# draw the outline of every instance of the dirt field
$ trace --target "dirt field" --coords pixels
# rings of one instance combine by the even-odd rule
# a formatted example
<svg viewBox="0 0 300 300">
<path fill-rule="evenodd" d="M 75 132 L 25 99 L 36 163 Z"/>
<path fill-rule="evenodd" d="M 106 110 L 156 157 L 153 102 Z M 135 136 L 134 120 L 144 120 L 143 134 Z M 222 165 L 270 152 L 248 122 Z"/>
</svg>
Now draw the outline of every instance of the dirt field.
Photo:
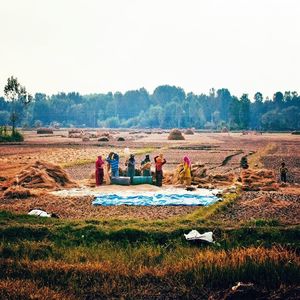
<svg viewBox="0 0 300 300">
<path fill-rule="evenodd" d="M 25 142 L 16 144 L 0 144 L 0 185 L 4 185 L 15 178 L 17 173 L 22 169 L 27 167 L 36 161 L 45 161 L 62 166 L 68 173 L 71 179 L 83 187 L 94 171 L 94 161 L 98 155 L 106 155 L 112 151 L 118 152 L 121 156 L 120 166 L 125 168 L 123 151 L 125 147 L 129 147 L 136 155 L 137 167 L 146 153 L 150 153 L 151 157 L 159 153 L 163 153 L 167 161 L 165 171 L 173 171 L 185 155 L 189 155 L 193 164 L 197 162 L 205 165 L 209 174 L 221 174 L 234 173 L 237 178 L 241 172 L 240 165 L 240 157 L 247 156 L 253 168 L 263 167 L 275 170 L 278 177 L 277 171 L 282 160 L 286 162 L 290 174 L 288 178 L 291 182 L 286 186 L 282 186 L 279 191 L 270 193 L 265 192 L 262 196 L 244 192 L 240 201 L 227 216 L 223 215 L 224 220 L 255 218 L 279 218 L 283 223 L 292 224 L 299 223 L 299 216 L 300 178 L 300 137 L 286 134 L 243 135 L 239 133 L 196 133 L 192 135 L 185 135 L 185 141 L 171 141 L 167 139 L 168 133 L 164 132 L 148 133 L 143 131 L 129 132 L 111 132 L 109 142 L 99 142 L 95 139 L 91 139 L 87 142 L 83 142 L 81 138 L 68 138 L 67 131 L 55 131 L 53 135 L 38 135 L 33 132 L 25 132 Z M 39 208 L 51 212 L 55 212 L 62 217 L 71 218 L 88 218 L 105 217 L 159 219 L 185 214 L 192 212 L 196 208 L 180 207 L 153 207 L 149 208 L 141 207 L 92 207 L 90 203 L 92 198 L 88 195 L 74 198 L 61 198 L 48 194 L 44 190 L 42 196 L 21 200 L 17 199 L 4 199 L 2 190 L 0 196 L 0 209 L 21 212 L 26 212 L 32 208 Z M 125 141 L 117 141 L 120 136 L 124 137 Z M 118 190 L 118 185 L 112 188 Z M 269 213 L 263 213 L 267 208 Z M 258 197 L 265 197 L 257 201 Z M 274 205 L 277 209 L 271 209 Z"/>
</svg>

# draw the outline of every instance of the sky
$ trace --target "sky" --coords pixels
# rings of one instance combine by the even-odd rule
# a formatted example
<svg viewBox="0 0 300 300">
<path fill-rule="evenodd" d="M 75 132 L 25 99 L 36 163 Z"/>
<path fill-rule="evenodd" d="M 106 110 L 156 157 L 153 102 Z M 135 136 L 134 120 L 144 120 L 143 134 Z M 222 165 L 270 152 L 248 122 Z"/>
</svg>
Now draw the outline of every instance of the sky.
<svg viewBox="0 0 300 300">
<path fill-rule="evenodd" d="M 240 96 L 247 92 L 251 98 L 257 90 L 270 97 L 277 91 L 295 90 L 300 93 L 300 0 L 294 0 L 52 0 L 0 0 L 0 95 L 4 94 L 3 89 L 9 76 L 15 76 L 31 93 L 42 92 L 49 94 L 77 91 L 83 94 L 124 91 L 145 87 L 151 94 L 158 85 L 168 84 L 182 87 L 187 92 L 208 93 L 211 88 L 228 88 L 233 95 Z"/>
</svg>

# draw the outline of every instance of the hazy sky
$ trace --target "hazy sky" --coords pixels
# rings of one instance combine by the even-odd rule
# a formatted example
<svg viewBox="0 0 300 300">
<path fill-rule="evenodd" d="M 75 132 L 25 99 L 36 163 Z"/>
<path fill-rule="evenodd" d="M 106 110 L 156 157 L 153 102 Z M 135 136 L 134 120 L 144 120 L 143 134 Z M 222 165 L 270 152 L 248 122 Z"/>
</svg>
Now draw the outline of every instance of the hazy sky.
<svg viewBox="0 0 300 300">
<path fill-rule="evenodd" d="M 277 90 L 296 90 L 300 93 L 300 0 L 294 0 L 0 0 L 0 95 L 3 95 L 3 88 L 9 76 L 14 75 L 31 93 L 42 92 L 49 93 L 78 91 L 82 94 L 113 91 L 123 91 L 145 87 L 150 93 L 157 85 L 168 84 L 183 87 L 186 92 L 207 93 L 210 88 L 226 88 L 239 97 L 244 91 L 252 97 L 257 90 L 270 97 Z"/>
</svg>

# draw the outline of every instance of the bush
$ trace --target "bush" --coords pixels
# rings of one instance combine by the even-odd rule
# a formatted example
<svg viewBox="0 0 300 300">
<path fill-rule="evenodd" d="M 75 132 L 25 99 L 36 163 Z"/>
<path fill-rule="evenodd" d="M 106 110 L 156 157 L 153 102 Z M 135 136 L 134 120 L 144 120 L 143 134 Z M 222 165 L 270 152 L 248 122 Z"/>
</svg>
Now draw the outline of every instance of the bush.
<svg viewBox="0 0 300 300">
<path fill-rule="evenodd" d="M 9 135 L 6 128 L 1 128 L 0 133 L 0 142 L 20 142 L 24 141 L 24 137 L 23 136 L 20 132 L 16 131 L 10 134 Z"/>
</svg>

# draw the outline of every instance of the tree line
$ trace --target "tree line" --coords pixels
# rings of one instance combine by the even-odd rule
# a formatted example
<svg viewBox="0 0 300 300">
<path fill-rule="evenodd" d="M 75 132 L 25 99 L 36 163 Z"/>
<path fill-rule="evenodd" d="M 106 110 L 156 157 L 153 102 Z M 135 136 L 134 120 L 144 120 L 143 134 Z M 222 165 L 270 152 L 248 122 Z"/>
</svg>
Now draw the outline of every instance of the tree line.
<svg viewBox="0 0 300 300">
<path fill-rule="evenodd" d="M 128 91 L 124 93 L 118 92 L 114 93 L 82 95 L 76 92 L 47 95 L 43 93 L 36 93 L 26 107 L 22 104 L 5 97 L 0 97 L 0 126 L 9 125 L 13 122 L 18 126 L 25 127 L 57 126 L 64 127 L 96 127 L 119 128 L 190 128 L 219 130 L 225 127 L 231 130 L 253 130 L 288 131 L 300 129 L 300 96 L 294 91 L 276 92 L 272 99 L 266 98 L 259 91 L 254 95 L 254 99 L 249 99 L 248 95 L 244 94 L 239 98 L 231 94 L 229 90 L 224 88 L 216 90 L 212 88 L 208 94 L 202 94 L 186 93 L 183 88 L 167 85 L 157 87 L 151 95 L 145 88 Z M 14 114 L 12 120 L 12 110 Z"/>
</svg>

